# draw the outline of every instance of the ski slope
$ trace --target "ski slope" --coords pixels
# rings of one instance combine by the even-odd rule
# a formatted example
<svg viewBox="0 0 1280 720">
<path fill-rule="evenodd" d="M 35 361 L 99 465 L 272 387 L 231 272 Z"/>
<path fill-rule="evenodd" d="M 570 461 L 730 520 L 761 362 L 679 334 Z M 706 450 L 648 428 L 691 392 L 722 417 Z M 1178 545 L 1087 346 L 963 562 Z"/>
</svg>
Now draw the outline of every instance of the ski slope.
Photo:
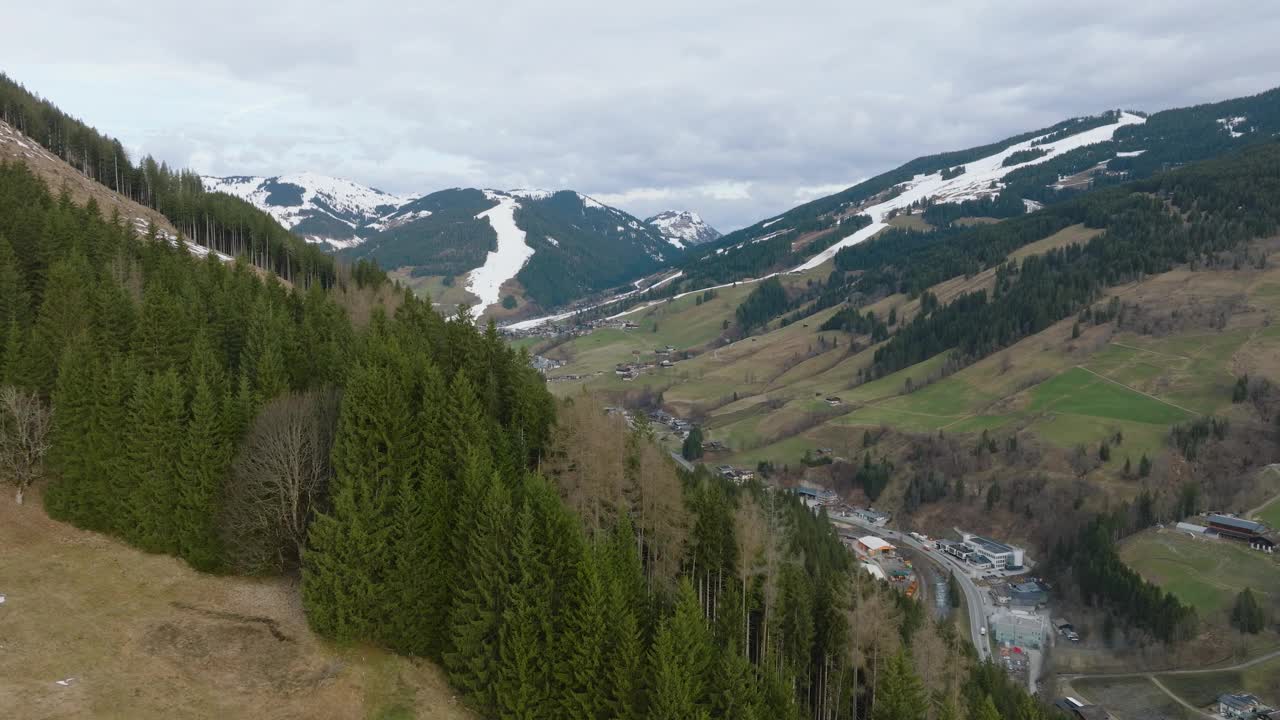
<svg viewBox="0 0 1280 720">
<path fill-rule="evenodd" d="M 1144 123 L 1146 118 L 1123 112 L 1115 123 L 1098 127 L 1048 143 L 1033 146 L 1046 150 L 1046 154 L 1016 165 L 1003 166 L 1004 159 L 1016 152 L 1032 148 L 1036 138 L 1012 145 L 1001 152 L 965 164 L 965 171 L 952 179 L 944 180 L 940 172 L 927 175 L 918 175 L 906 183 L 904 191 L 889 200 L 864 208 L 861 212 L 871 217 L 871 224 L 848 236 L 791 271 L 800 272 L 813 269 L 833 258 L 840 250 L 867 240 L 889 226 L 884 221 L 890 211 L 908 208 L 915 202 L 928 197 L 939 203 L 957 203 L 991 194 L 1002 187 L 1001 181 L 1004 176 L 1016 169 L 1045 162 L 1062 154 L 1078 148 L 1110 140 L 1118 129 L 1124 126 Z"/>
<path fill-rule="evenodd" d="M 513 196 L 485 190 L 486 198 L 497 201 L 498 205 L 476 215 L 477 219 L 487 219 L 497 235 L 497 248 L 487 254 L 484 264 L 468 274 L 466 289 L 478 297 L 482 308 L 486 308 L 499 302 L 502 285 L 517 274 L 534 254 L 534 249 L 527 244 L 525 232 L 517 226 L 514 215 L 518 203 Z"/>
</svg>

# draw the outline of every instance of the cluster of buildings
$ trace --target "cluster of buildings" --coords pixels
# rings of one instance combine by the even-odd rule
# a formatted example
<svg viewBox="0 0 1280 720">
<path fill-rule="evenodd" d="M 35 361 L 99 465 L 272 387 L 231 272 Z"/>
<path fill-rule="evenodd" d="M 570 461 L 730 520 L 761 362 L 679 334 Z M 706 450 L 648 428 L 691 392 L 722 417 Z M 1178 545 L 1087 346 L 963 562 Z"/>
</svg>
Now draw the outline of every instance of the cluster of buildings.
<svg viewBox="0 0 1280 720">
<path fill-rule="evenodd" d="M 650 413 L 649 417 L 652 422 L 669 428 L 675 434 L 682 438 L 686 437 L 693 426 L 691 423 L 661 410 L 657 410 Z"/>
<path fill-rule="evenodd" d="M 736 468 L 730 465 L 720 465 L 715 468 L 718 475 L 723 478 L 734 482 L 738 484 L 742 484 L 755 478 L 755 471 L 747 469 Z"/>
</svg>

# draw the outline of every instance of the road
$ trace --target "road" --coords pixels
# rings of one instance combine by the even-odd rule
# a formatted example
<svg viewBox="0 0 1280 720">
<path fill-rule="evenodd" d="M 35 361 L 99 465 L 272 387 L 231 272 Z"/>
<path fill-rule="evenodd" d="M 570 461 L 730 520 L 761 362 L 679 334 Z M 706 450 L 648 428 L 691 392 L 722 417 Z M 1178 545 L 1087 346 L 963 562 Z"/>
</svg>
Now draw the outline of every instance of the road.
<svg viewBox="0 0 1280 720">
<path fill-rule="evenodd" d="M 832 516 L 833 522 L 851 526 L 880 535 L 897 543 L 920 551 L 922 555 L 954 576 L 966 600 L 965 604 L 968 610 L 971 639 L 981 661 L 991 660 L 990 641 L 981 631 L 986 625 L 982 593 L 958 562 L 933 548 L 925 549 L 925 545 L 906 534 L 886 528 L 868 525 L 853 519 Z"/>
</svg>

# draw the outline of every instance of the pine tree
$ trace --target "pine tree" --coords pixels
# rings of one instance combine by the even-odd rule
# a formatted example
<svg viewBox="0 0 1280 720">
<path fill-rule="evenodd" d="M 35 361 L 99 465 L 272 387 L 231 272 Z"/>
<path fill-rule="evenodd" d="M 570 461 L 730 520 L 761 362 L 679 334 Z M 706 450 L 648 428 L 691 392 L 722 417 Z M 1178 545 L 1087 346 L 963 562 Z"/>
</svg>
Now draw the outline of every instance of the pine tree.
<svg viewBox="0 0 1280 720">
<path fill-rule="evenodd" d="M 987 694 L 979 706 L 976 714 L 973 720 L 1001 720 L 1001 717 L 991 696 Z"/>
<path fill-rule="evenodd" d="M 30 321 L 31 301 L 24 282 L 12 247 L 4 236 L 0 233 L 0 333 L 7 333 L 11 324 L 25 325 Z M 1 349 L 8 343 L 0 343 Z M 0 340 L 6 339 L 0 335 Z"/>
<path fill-rule="evenodd" d="M 451 650 L 445 654 L 445 666 L 451 680 L 477 708 L 490 715 L 496 705 L 496 682 L 499 676 L 500 660 L 499 636 L 510 582 L 508 537 L 512 515 L 510 494 L 497 474 L 489 474 L 488 481 L 478 488 L 481 501 L 475 506 L 476 520 L 471 529 L 463 574 L 455 579 L 455 597 L 450 618 Z"/>
<path fill-rule="evenodd" d="M 56 480 L 49 485 L 45 495 L 45 505 L 51 515 L 85 527 L 100 529 L 93 519 L 105 499 L 101 476 L 95 471 L 94 454 L 89 439 L 96 407 L 95 396 L 98 386 L 98 364 L 87 335 L 81 332 L 67 347 L 61 359 L 61 370 L 53 396 L 52 442 L 47 461 L 55 472 Z"/>
<path fill-rule="evenodd" d="M 607 703 L 607 668 L 605 663 L 607 592 L 601 570 L 602 561 L 599 550 L 593 547 L 582 554 L 563 619 L 560 641 L 565 647 L 559 654 L 561 662 L 557 669 L 557 680 L 560 710 L 557 716 L 573 720 L 587 720 L 603 716 Z"/>
<path fill-rule="evenodd" d="M 713 669 L 712 686 L 711 716 L 719 718 L 738 718 L 755 716 L 759 712 L 757 682 L 752 665 L 743 654 L 736 643 L 731 641 L 720 654 L 719 661 Z"/>
<path fill-rule="evenodd" d="M 645 587 L 644 573 L 632 524 L 624 514 L 612 530 L 606 549 L 607 601 L 606 615 L 608 619 L 605 664 L 608 674 L 606 693 L 609 717 L 624 720 L 635 717 L 638 711 L 643 665 L 643 638 L 648 598 Z"/>
<path fill-rule="evenodd" d="M 912 669 L 904 651 L 900 651 L 887 663 L 878 680 L 873 708 L 871 716 L 872 720 L 924 720 L 927 716 L 928 705 L 926 693 L 922 682 Z"/>
<path fill-rule="evenodd" d="M 178 504 L 179 492 L 178 474 L 184 415 L 183 391 L 176 373 L 171 369 L 158 374 L 139 376 L 131 404 L 129 421 L 131 432 L 128 442 L 128 461 L 132 524 L 129 539 L 140 547 L 151 552 L 175 552 L 178 548 L 178 535 L 174 512 Z"/>
<path fill-rule="evenodd" d="M 517 517 L 512 544 L 513 581 L 503 613 L 500 635 L 500 667 L 496 684 L 496 700 L 499 718 L 515 720 L 532 720 L 552 717 L 550 677 L 547 665 L 552 637 L 547 632 L 552 610 L 552 597 L 556 590 L 550 583 L 542 555 L 540 528 L 536 506 L 526 500 Z M 526 494 L 543 491 L 526 485 Z M 546 483 L 539 479 L 531 482 Z"/>
<path fill-rule="evenodd" d="M 108 361 L 95 397 L 96 403 L 89 437 L 92 456 L 95 460 L 95 469 L 103 486 L 102 504 L 95 516 L 94 525 L 126 537 L 132 525 L 129 505 L 132 485 L 129 448 L 133 434 L 130 419 L 132 395 L 138 384 L 137 366 L 129 359 L 121 355 L 114 355 Z"/>
<path fill-rule="evenodd" d="M 178 536 L 178 553 L 194 568 L 207 571 L 215 570 L 221 562 L 222 552 L 217 523 L 222 507 L 221 493 L 232 455 L 232 447 L 229 439 L 223 399 L 216 394 L 208 369 L 201 369 L 196 377 L 189 422 L 182 440 L 178 470 L 180 485 L 174 512 Z"/>
<path fill-rule="evenodd" d="M 390 541 L 390 518 L 400 484 L 411 475 L 417 438 L 413 430 L 409 388 L 404 387 L 402 374 L 395 371 L 386 359 L 379 361 L 364 360 L 351 372 L 343 398 L 333 450 L 334 479 L 331 484 L 331 510 L 316 516 L 309 529 L 309 551 L 304 555 L 303 599 L 311 624 L 320 634 L 340 639 L 379 638 L 378 630 L 388 620 L 387 613 L 398 598 L 389 597 L 382 586 L 391 570 Z"/>
<path fill-rule="evenodd" d="M 711 660 L 712 647 L 709 631 L 703 619 L 700 603 L 687 578 L 680 581 L 674 615 L 663 622 L 658 631 L 651 654 L 651 678 L 649 696 L 649 717 L 655 720 L 684 720 L 697 717 L 705 712 L 704 704 L 707 699 L 707 673 Z"/>
<path fill-rule="evenodd" d="M 1243 633 L 1256 634 L 1260 632 L 1265 628 L 1266 622 L 1265 611 L 1258 602 L 1251 588 L 1246 588 L 1237 595 L 1231 614 L 1231 624 Z"/>
<path fill-rule="evenodd" d="M 91 285 L 92 273 L 83 255 L 77 254 L 53 264 L 44 291 L 42 303 L 26 349 L 17 360 L 20 368 L 19 374 L 24 384 L 45 394 L 52 391 L 56 377 L 57 363 L 68 342 L 86 328 L 89 311 L 87 290 Z"/>
</svg>

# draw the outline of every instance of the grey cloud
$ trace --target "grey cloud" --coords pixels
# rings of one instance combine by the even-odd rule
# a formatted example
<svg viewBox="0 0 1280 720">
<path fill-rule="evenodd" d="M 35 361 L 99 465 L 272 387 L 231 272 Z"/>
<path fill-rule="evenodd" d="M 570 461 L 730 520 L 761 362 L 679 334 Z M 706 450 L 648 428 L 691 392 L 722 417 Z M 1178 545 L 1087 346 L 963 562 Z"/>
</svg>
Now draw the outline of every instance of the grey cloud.
<svg viewBox="0 0 1280 720">
<path fill-rule="evenodd" d="M 312 171 L 344 176 L 394 192 L 422 192 L 455 185 L 568 187 L 613 199 L 639 215 L 670 207 L 695 209 L 723 229 L 749 224 L 807 199 L 804 190 L 868 177 L 919 155 L 978 144 L 1076 115 L 1117 107 L 1152 110 L 1255 92 L 1280 84 L 1280 7 L 1258 2 L 970 2 L 880 3 L 837 1 L 790 3 L 661 0 L 624 5 L 558 0 L 543 3 L 249 2 L 198 4 L 72 0 L 55 6 L 32 4 L 6 10 L 6 20 L 27 30 L 6 40 L 5 70 L 89 121 L 170 162 L 220 174 Z M 130 39 L 103 51 L 103 37 Z"/>
</svg>

